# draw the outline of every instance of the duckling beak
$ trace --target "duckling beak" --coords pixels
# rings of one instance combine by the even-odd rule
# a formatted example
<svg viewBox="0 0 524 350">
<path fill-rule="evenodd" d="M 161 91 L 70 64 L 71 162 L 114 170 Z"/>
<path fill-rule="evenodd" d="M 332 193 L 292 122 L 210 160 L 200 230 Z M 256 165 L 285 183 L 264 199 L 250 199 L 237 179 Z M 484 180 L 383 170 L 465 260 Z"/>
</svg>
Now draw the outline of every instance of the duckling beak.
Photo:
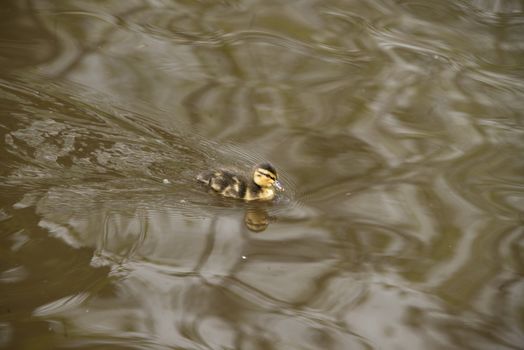
<svg viewBox="0 0 524 350">
<path fill-rule="evenodd" d="M 285 191 L 285 190 L 281 183 L 278 180 L 274 182 L 273 185 L 277 190 L 281 191 Z"/>
</svg>

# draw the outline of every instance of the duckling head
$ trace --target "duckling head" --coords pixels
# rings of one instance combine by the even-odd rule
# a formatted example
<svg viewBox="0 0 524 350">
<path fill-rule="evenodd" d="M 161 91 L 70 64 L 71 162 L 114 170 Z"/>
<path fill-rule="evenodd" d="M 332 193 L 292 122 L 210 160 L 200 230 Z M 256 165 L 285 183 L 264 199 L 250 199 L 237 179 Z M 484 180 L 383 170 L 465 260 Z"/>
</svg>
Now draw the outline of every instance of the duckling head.
<svg viewBox="0 0 524 350">
<path fill-rule="evenodd" d="M 283 187 L 277 179 L 277 173 L 275 168 L 271 164 L 267 163 L 261 163 L 263 164 L 258 164 L 255 168 L 253 176 L 253 180 L 256 184 L 262 188 L 269 188 L 274 187 L 279 190 L 283 190 Z"/>
</svg>

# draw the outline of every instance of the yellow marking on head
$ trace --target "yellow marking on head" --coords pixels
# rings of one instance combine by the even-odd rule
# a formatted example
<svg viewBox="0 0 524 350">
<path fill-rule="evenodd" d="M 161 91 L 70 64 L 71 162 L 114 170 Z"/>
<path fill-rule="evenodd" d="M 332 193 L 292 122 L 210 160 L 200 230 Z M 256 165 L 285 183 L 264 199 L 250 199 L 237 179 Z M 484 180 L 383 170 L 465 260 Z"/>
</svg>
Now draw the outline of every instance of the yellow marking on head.
<svg viewBox="0 0 524 350">
<path fill-rule="evenodd" d="M 271 187 L 276 180 L 276 175 L 269 171 L 265 169 L 259 168 L 257 168 L 254 173 L 254 177 L 253 179 L 256 184 L 264 188 L 266 188 Z"/>
<path fill-rule="evenodd" d="M 257 168 L 256 171 L 257 172 L 262 174 L 274 180 L 276 180 L 277 176 L 272 172 L 262 168 Z"/>
</svg>

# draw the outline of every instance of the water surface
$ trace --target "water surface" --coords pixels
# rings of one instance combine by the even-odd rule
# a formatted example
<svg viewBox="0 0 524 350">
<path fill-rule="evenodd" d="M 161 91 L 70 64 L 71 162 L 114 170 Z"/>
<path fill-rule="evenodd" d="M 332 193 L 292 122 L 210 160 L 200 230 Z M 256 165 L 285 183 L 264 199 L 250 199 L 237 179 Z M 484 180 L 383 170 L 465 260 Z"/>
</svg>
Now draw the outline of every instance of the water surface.
<svg viewBox="0 0 524 350">
<path fill-rule="evenodd" d="M 7 2 L 0 13 L 0 223 L 2 258 L 0 268 L 0 347 L 14 349 L 79 349 L 519 349 L 524 343 L 524 113 L 524 7 L 520 1 L 288 1 L 156 2 L 134 1 L 61 2 L 51 1 Z M 248 204 L 212 195 L 194 181 L 197 172 L 221 166 L 245 172 L 262 159 L 275 164 L 287 190 L 272 203 Z"/>
</svg>

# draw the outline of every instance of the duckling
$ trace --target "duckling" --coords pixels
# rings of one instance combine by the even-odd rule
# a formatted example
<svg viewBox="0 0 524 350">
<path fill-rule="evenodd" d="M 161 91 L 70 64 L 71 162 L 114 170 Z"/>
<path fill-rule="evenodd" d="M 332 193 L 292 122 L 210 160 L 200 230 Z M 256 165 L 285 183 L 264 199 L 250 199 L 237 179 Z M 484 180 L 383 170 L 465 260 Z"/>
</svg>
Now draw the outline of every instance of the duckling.
<svg viewBox="0 0 524 350">
<path fill-rule="evenodd" d="M 196 179 L 223 196 L 228 197 L 246 200 L 246 201 L 261 200 L 267 201 L 273 199 L 275 195 L 275 189 L 284 190 L 277 178 L 277 173 L 275 168 L 269 163 L 263 163 L 255 166 L 253 172 L 251 181 L 245 177 L 225 170 L 219 170 L 198 175 Z"/>
</svg>

